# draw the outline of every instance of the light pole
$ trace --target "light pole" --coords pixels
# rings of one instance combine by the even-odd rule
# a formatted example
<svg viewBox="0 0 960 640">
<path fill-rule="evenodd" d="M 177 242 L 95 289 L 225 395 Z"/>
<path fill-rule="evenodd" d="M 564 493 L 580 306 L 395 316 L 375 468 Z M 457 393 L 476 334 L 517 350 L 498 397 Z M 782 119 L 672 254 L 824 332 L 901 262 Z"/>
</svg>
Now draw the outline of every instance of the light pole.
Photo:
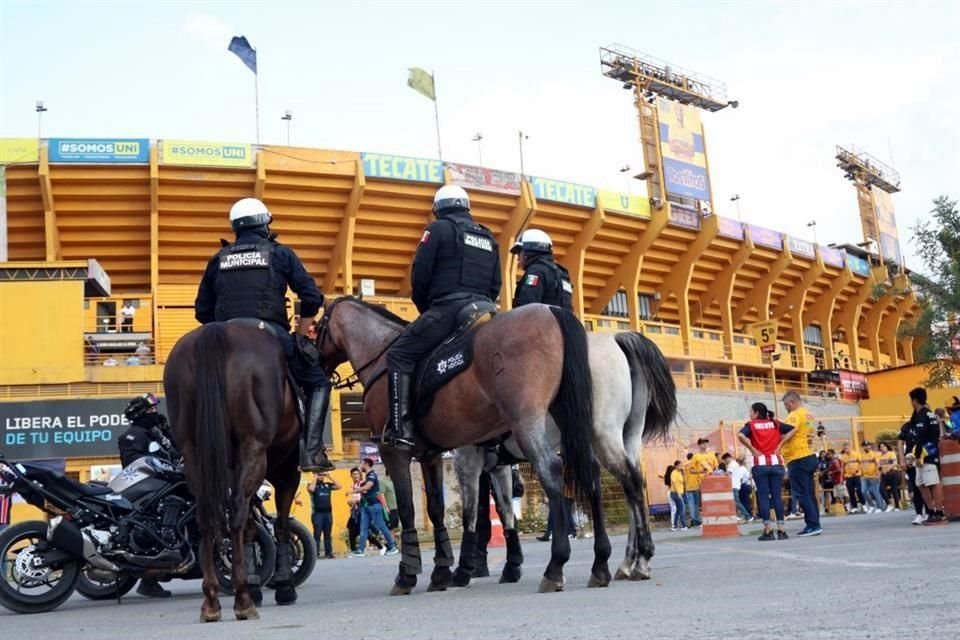
<svg viewBox="0 0 960 640">
<path fill-rule="evenodd" d="M 631 168 L 629 164 L 624 164 L 619 170 L 620 174 L 624 174 L 627 182 L 628 190 L 628 195 L 632 195 L 632 183 L 631 179 L 627 174 Z"/>
<path fill-rule="evenodd" d="M 816 230 L 817 224 L 816 220 L 812 220 L 806 224 L 807 227 L 812 229 L 814 245 L 817 245 L 817 234 Z"/>
<path fill-rule="evenodd" d="M 35 109 L 37 114 L 38 120 L 38 141 L 42 136 L 42 114 L 49 110 L 44 106 L 44 102 L 41 100 L 37 100 L 35 104 Z"/>
<path fill-rule="evenodd" d="M 291 124 L 293 117 L 292 111 L 288 110 L 285 110 L 285 115 L 280 119 L 286 121 L 287 129 L 287 146 L 290 147 L 290 132 Z"/>
<path fill-rule="evenodd" d="M 736 207 L 738 219 L 739 222 L 742 222 L 742 218 L 741 214 L 740 205 L 739 203 L 741 198 L 740 194 L 734 194 L 729 200 L 736 203 Z"/>
<path fill-rule="evenodd" d="M 473 136 L 472 141 L 477 142 L 478 154 L 478 165 L 482 166 L 482 144 L 483 136 L 479 131 Z"/>
<path fill-rule="evenodd" d="M 523 147 L 523 143 L 524 139 L 528 139 L 530 137 L 521 131 L 518 131 L 519 147 L 520 161 L 521 177 L 521 181 L 525 175 L 524 162 Z"/>
</svg>

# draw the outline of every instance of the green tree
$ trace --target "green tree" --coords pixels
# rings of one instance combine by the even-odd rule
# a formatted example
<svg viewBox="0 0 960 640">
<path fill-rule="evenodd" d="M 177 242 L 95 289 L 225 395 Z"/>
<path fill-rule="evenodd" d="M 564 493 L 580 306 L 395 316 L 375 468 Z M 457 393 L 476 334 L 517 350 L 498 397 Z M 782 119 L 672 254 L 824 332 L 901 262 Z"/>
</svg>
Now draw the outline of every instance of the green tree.
<svg viewBox="0 0 960 640">
<path fill-rule="evenodd" d="M 927 385 L 937 387 L 944 386 L 960 377 L 960 350 L 957 345 L 960 340 L 960 262 L 960 212 L 955 201 L 942 194 L 934 200 L 930 219 L 919 221 L 913 228 L 913 237 L 922 266 L 921 270 L 910 275 L 911 282 L 921 301 L 920 313 L 913 325 L 902 326 L 901 334 L 913 337 L 920 342 L 916 362 L 928 365 Z"/>
</svg>

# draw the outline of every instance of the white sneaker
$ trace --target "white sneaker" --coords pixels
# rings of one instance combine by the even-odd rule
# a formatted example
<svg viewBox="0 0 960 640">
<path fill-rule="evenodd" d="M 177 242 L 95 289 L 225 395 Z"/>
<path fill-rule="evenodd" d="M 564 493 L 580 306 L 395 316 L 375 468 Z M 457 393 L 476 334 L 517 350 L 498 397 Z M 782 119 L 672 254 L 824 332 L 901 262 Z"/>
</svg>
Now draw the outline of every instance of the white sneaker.
<svg viewBox="0 0 960 640">
<path fill-rule="evenodd" d="M 867 507 L 867 509 L 866 514 L 872 514 L 876 512 L 877 511 L 874 507 L 871 506 Z"/>
<path fill-rule="evenodd" d="M 894 512 L 899 512 L 902 511 L 898 508 L 894 508 Z"/>
<path fill-rule="evenodd" d="M 924 519 L 922 515 L 917 515 L 912 521 L 913 526 L 914 525 L 922 525 Z"/>
<path fill-rule="evenodd" d="M 925 522 L 928 520 L 929 516 L 929 514 L 928 513 L 924 513 L 922 516 L 922 521 Z"/>
<path fill-rule="evenodd" d="M 688 529 L 689 528 L 685 526 L 680 529 L 683 531 L 687 531 Z"/>
<path fill-rule="evenodd" d="M 387 548 L 385 547 L 381 547 L 378 552 L 380 556 L 384 556 L 386 554 L 387 550 Z"/>
<path fill-rule="evenodd" d="M 677 527 L 676 526 L 672 526 L 671 529 L 671 531 L 676 531 L 677 529 Z"/>
<path fill-rule="evenodd" d="M 894 511 L 894 507 L 892 505 L 888 505 L 886 509 L 883 511 L 888 513 Z"/>
</svg>

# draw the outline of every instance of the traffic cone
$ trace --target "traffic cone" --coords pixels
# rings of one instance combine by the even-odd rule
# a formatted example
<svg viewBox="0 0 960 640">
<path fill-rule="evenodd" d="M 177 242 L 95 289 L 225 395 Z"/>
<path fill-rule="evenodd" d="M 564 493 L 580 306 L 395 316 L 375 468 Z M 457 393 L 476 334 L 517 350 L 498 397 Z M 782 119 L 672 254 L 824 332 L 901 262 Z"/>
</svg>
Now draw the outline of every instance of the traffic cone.
<svg viewBox="0 0 960 640">
<path fill-rule="evenodd" d="M 488 547 L 502 547 L 506 546 L 503 526 L 496 508 L 495 501 L 491 495 L 489 506 L 489 517 L 491 525 L 491 533 Z"/>
<path fill-rule="evenodd" d="M 700 490 L 702 501 L 701 509 L 702 519 L 701 536 L 705 538 L 716 537 L 732 537 L 740 535 L 735 505 L 732 496 L 730 478 L 724 475 L 711 475 L 703 479 Z"/>
</svg>

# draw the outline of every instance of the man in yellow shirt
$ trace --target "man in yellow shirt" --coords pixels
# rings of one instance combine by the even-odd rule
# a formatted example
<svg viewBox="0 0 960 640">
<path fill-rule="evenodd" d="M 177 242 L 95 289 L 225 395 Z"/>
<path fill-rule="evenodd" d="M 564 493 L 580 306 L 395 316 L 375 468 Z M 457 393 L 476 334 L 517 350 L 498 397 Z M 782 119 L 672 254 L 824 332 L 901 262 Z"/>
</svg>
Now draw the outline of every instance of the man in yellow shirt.
<svg viewBox="0 0 960 640">
<path fill-rule="evenodd" d="M 796 432 L 794 436 L 782 445 L 781 452 L 787 465 L 787 471 L 792 490 L 795 494 L 804 513 L 805 528 L 796 535 L 800 537 L 818 536 L 821 532 L 819 508 L 815 493 L 814 474 L 817 468 L 818 457 L 811 447 L 815 425 L 814 418 L 804 406 L 800 395 L 794 391 L 789 391 L 784 395 L 782 400 L 788 413 L 785 422 L 795 428 Z"/>
<path fill-rule="evenodd" d="M 888 500 L 892 499 L 892 503 L 887 505 L 885 511 L 900 511 L 901 492 L 900 487 L 900 467 L 897 455 L 886 443 L 879 443 L 880 460 L 881 490 L 882 495 Z"/>
<path fill-rule="evenodd" d="M 872 443 L 863 441 L 863 451 L 860 457 L 862 491 L 867 501 L 867 513 L 878 513 L 883 511 L 886 505 L 881 496 L 880 489 L 880 455 L 873 448 Z"/>
<path fill-rule="evenodd" d="M 849 444 L 845 443 L 842 450 L 840 457 L 844 470 L 844 476 L 850 503 L 850 512 L 865 511 L 865 503 L 862 491 L 860 458 L 859 454 L 851 451 Z"/>
<path fill-rule="evenodd" d="M 707 451 L 708 439 L 704 438 L 699 438 L 697 443 L 698 447 L 698 453 L 687 453 L 687 463 L 684 467 L 685 491 L 684 497 L 690 512 L 690 526 L 699 526 L 701 522 L 700 514 L 701 498 L 700 488 L 703 478 L 713 472 L 717 467 L 715 455 Z"/>
</svg>

